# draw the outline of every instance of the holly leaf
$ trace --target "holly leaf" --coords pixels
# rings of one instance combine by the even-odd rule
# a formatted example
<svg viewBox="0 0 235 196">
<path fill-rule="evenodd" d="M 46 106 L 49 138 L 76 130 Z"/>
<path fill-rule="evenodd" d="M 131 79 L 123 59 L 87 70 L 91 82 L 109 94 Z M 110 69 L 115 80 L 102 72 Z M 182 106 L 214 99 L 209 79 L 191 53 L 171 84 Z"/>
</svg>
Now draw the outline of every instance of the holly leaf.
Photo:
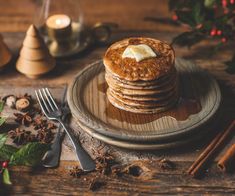
<svg viewBox="0 0 235 196">
<path fill-rule="evenodd" d="M 4 106 L 5 103 L 2 101 L 0 101 L 0 114 L 3 110 Z"/>
<path fill-rule="evenodd" d="M 168 6 L 170 11 L 178 9 L 187 8 L 192 7 L 192 6 L 194 3 L 194 1 L 186 0 L 169 0 L 168 2 Z"/>
<path fill-rule="evenodd" d="M 47 150 L 49 150 L 50 146 L 49 144 L 44 144 L 36 142 L 31 142 L 33 143 L 29 143 L 22 147 L 16 152 L 11 156 L 10 160 L 10 164 L 13 165 L 20 165 L 31 166 L 33 167 L 39 165 L 41 162 L 42 158 Z"/>
<path fill-rule="evenodd" d="M 234 74 L 235 72 L 235 58 L 233 57 L 231 61 L 228 61 L 224 63 L 228 66 L 226 70 L 227 73 Z"/>
<path fill-rule="evenodd" d="M 178 20 L 183 23 L 187 24 L 192 27 L 192 28 L 196 26 L 196 21 L 195 23 L 194 17 L 192 11 L 188 10 L 179 10 L 175 11 L 175 12 L 178 17 Z"/>
<path fill-rule="evenodd" d="M 209 21 L 205 21 L 203 24 L 203 31 L 206 32 L 210 31 L 211 30 L 213 26 L 213 22 Z"/>
<path fill-rule="evenodd" d="M 9 170 L 6 168 L 4 168 L 3 171 L 3 183 L 9 185 L 13 184 L 12 183 L 10 179 Z"/>
<path fill-rule="evenodd" d="M 9 145 L 4 144 L 6 145 L 3 145 L 0 149 L 0 160 L 10 160 L 10 159 L 12 155 L 13 154 L 19 149 L 13 146 Z"/>
<path fill-rule="evenodd" d="M 5 143 L 7 138 L 7 134 L 3 133 L 5 134 L 0 134 L 0 148 L 2 148 L 3 147 Z"/>
<path fill-rule="evenodd" d="M 194 20 L 196 24 L 201 24 L 204 20 L 204 15 L 202 11 L 203 8 L 201 2 L 199 1 L 197 1 L 193 7 L 192 13 L 193 15 Z"/>
<path fill-rule="evenodd" d="M 167 24 L 177 26 L 181 25 L 180 24 L 180 23 L 176 21 L 173 21 L 173 20 L 169 18 L 165 18 L 153 17 L 145 17 L 144 19 L 145 21 L 149 21 L 158 23 L 163 24 Z"/>
<path fill-rule="evenodd" d="M 195 1 L 193 5 L 191 5 L 189 9 L 177 9 L 175 12 L 178 17 L 179 21 L 183 23 L 187 24 L 191 27 L 193 28 L 199 24 L 203 23 L 204 20 L 203 5 L 200 1 Z"/>
<path fill-rule="evenodd" d="M 168 3 L 169 10 L 171 11 L 179 7 L 180 4 L 181 6 L 181 2 L 177 0 L 169 0 Z"/>
<path fill-rule="evenodd" d="M 6 118 L 0 116 L 0 126 L 4 124 L 6 120 Z"/>
<path fill-rule="evenodd" d="M 173 39 L 172 44 L 175 44 L 181 46 L 186 46 L 190 47 L 195 44 L 199 42 L 205 38 L 203 34 L 198 33 L 200 32 L 193 31 L 189 31 L 191 32 L 185 32 L 181 34 L 180 34 L 174 38 Z"/>
</svg>

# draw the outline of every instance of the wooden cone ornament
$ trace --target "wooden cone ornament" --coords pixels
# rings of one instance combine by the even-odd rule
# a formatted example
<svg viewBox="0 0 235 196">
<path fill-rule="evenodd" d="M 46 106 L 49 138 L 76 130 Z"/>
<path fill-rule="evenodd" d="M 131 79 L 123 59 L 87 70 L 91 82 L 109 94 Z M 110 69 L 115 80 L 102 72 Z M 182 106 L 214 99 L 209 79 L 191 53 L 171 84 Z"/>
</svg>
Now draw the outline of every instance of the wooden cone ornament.
<svg viewBox="0 0 235 196">
<path fill-rule="evenodd" d="M 43 74 L 44 74 L 52 70 L 55 66 L 55 59 L 51 56 L 47 47 L 44 41 L 40 35 L 40 34 L 34 25 L 31 25 L 27 31 L 25 39 L 24 39 L 22 48 L 20 52 L 20 55 L 17 61 L 16 66 L 17 70 L 25 75 L 30 78 L 37 78 Z"/>
<path fill-rule="evenodd" d="M 0 34 L 0 70 L 1 70 L 11 61 L 12 57 L 12 55 L 10 51 L 4 42 L 2 37 Z"/>
</svg>

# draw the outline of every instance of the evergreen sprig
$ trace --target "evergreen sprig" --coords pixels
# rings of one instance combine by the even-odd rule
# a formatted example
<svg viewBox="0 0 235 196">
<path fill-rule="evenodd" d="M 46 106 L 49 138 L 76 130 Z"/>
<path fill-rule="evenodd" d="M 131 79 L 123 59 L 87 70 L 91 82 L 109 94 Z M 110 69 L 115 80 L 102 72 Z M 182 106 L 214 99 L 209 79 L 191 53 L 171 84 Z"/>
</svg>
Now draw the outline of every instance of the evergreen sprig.
<svg viewBox="0 0 235 196">
<path fill-rule="evenodd" d="M 228 41 L 234 41 L 235 37 L 235 0 L 169 0 L 169 10 L 174 12 L 172 19 L 180 24 L 188 25 L 189 30 L 173 38 L 172 44 L 176 44 L 182 46 L 186 46 L 190 47 L 195 44 L 196 44 L 205 39 L 210 39 L 217 40 L 218 44 L 215 48 L 215 52 L 224 44 Z M 234 57 L 229 61 L 224 64 L 228 65 L 227 71 L 230 73 L 235 73 L 235 54 Z"/>
<path fill-rule="evenodd" d="M 7 184 L 11 184 L 8 168 L 10 166 L 16 166 L 21 165 L 33 167 L 39 165 L 41 162 L 42 158 L 47 150 L 51 147 L 49 146 L 51 145 L 37 142 L 32 142 L 20 147 L 21 148 L 17 148 L 13 146 L 6 144 L 5 143 L 7 139 L 7 134 L 0 134 L 0 160 L 4 163 L 8 165 L 6 166 L 2 165 L 2 171 L 1 169 L 3 179 L 3 183 Z"/>
<path fill-rule="evenodd" d="M 6 120 L 6 118 L 5 118 L 0 115 L 0 121 L 0 126 L 4 124 Z M 2 101 L 0 101 L 0 113 L 1 115 L 1 113 L 3 110 L 4 106 L 4 102 Z"/>
<path fill-rule="evenodd" d="M 2 175 L 2 182 L 5 184 L 10 185 L 11 183 L 9 171 L 9 166 L 16 166 L 21 165 L 33 167 L 39 165 L 41 162 L 42 158 L 46 152 L 50 148 L 50 144 L 46 144 L 37 142 L 31 142 L 19 148 L 17 148 L 11 145 L 7 144 L 6 143 L 8 135 L 8 134 L 4 133 L 0 135 L 0 161 L 2 164 L 0 172 Z M 0 100 L 0 115 L 3 110 L 4 108 L 4 102 Z M 4 123 L 6 119 L 0 116 L 0 127 Z"/>
</svg>

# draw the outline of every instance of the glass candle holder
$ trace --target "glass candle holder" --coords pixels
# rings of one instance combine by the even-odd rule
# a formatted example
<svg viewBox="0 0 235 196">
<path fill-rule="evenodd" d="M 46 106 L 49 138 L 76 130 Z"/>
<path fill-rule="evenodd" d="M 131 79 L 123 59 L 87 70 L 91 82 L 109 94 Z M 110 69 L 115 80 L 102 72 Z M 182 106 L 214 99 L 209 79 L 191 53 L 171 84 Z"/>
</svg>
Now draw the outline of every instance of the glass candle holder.
<svg viewBox="0 0 235 196">
<path fill-rule="evenodd" d="M 83 27 L 83 15 L 81 10 L 80 1 L 78 0 L 37 0 L 37 8 L 34 19 L 34 24 L 38 29 L 43 37 L 48 47 L 51 54 L 55 57 L 61 57 L 68 56 L 74 53 L 79 47 L 81 38 L 80 38 Z"/>
</svg>

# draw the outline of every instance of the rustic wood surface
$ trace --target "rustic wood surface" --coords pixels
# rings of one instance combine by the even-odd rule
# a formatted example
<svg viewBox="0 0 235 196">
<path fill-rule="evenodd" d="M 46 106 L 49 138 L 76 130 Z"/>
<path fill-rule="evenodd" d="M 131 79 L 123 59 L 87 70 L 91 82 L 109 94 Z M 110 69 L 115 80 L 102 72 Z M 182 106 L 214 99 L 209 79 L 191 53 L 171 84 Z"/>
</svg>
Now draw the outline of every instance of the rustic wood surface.
<svg viewBox="0 0 235 196">
<path fill-rule="evenodd" d="M 72 178 L 68 173 L 69 168 L 78 164 L 75 160 L 75 156 L 70 149 L 71 145 L 67 139 L 64 141 L 64 150 L 60 167 L 56 169 L 36 169 L 32 170 L 24 167 L 14 167 L 11 171 L 13 186 L 0 188 L 1 195 L 114 195 L 154 195 L 158 194 L 172 195 L 176 194 L 183 195 L 216 195 L 235 194 L 235 174 L 225 174 L 219 171 L 214 162 L 203 179 L 197 180 L 190 177 L 185 172 L 208 142 L 213 135 L 209 136 L 200 142 L 179 148 L 172 149 L 165 151 L 138 152 L 125 150 L 107 145 L 86 135 L 73 121 L 71 126 L 78 131 L 81 130 L 79 135 L 83 142 L 84 147 L 95 157 L 98 150 L 102 152 L 108 151 L 114 155 L 121 164 L 135 164 L 141 168 L 138 176 L 125 175 L 122 177 L 105 176 L 107 184 L 95 192 L 88 190 L 89 182 L 97 173 L 91 173 L 81 178 Z M 15 60 L 24 38 L 24 32 L 32 21 L 33 9 L 33 3 L 37 0 L 23 0 L 19 1 L 11 0 L 6 1 L 0 1 L 0 29 L 5 41 L 14 54 L 15 58 L 5 71 L 0 73 L 0 97 L 9 94 L 22 94 L 26 92 L 33 94 L 33 90 L 38 87 L 47 86 L 51 87 L 57 98 L 61 97 L 64 85 L 72 80 L 76 73 L 90 63 L 101 58 L 110 43 L 125 37 L 134 36 L 148 36 L 164 40 L 170 42 L 173 37 L 187 28 L 173 25 L 166 22 L 162 23 L 160 19 L 165 19 L 170 18 L 170 14 L 167 9 L 167 1 L 153 0 L 125 0 L 121 1 L 97 0 L 99 1 L 85 0 L 81 1 L 83 5 L 85 18 L 88 24 L 92 24 L 98 21 L 107 22 L 115 22 L 119 24 L 119 29 L 113 33 L 111 40 L 105 45 L 94 46 L 82 54 L 77 55 L 72 58 L 58 61 L 56 69 L 51 73 L 38 80 L 30 80 L 16 71 L 15 66 Z M 225 68 L 224 62 L 230 59 L 234 48 L 234 44 L 229 44 L 223 48 L 220 52 L 213 56 L 209 56 L 211 50 L 215 44 L 210 42 L 202 42 L 189 50 L 186 48 L 175 47 L 176 55 L 196 62 L 199 66 L 208 71 L 219 81 L 223 97 L 223 101 L 218 120 L 203 128 L 204 130 L 211 129 L 217 131 L 224 129 L 235 115 L 235 75 L 230 75 L 225 72 Z M 161 157 L 166 157 L 176 163 L 176 169 L 172 170 L 163 170 L 156 166 L 156 162 Z M 150 16 L 156 23 L 143 19 Z M 230 144 L 234 143 L 235 139 L 231 139 Z M 223 152 L 217 156 L 216 161 L 220 157 Z M 225 148 L 229 147 L 228 143 Z"/>
</svg>

